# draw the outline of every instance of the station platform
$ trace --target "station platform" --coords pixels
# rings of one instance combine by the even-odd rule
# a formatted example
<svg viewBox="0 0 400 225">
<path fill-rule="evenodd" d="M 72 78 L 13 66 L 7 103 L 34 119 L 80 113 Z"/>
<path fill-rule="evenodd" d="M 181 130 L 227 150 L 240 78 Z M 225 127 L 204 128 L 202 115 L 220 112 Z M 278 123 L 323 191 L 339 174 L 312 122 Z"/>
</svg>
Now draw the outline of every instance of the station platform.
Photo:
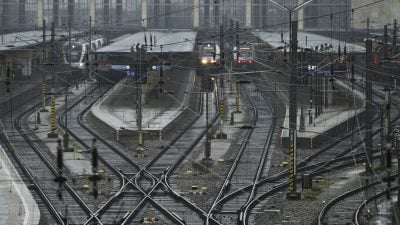
<svg viewBox="0 0 400 225">
<path fill-rule="evenodd" d="M 197 32 L 190 30 L 156 30 L 158 31 L 144 32 L 140 32 L 133 34 L 129 35 L 125 35 L 112 43 L 98 50 L 99 53 L 105 52 L 124 53 L 130 53 L 135 50 L 134 48 L 137 43 L 148 46 L 147 53 L 158 53 L 162 52 L 167 53 L 176 52 L 193 52 L 196 38 Z M 150 35 L 152 37 L 153 43 L 150 42 Z M 145 36 L 147 41 L 145 43 Z M 153 45 L 150 47 L 151 43 Z"/>
<path fill-rule="evenodd" d="M 166 87 L 160 94 L 158 88 L 153 85 L 142 86 L 142 131 L 149 133 L 161 135 L 162 131 L 174 120 L 181 114 L 188 105 L 189 98 L 192 90 L 195 77 L 195 71 L 191 70 L 181 81 L 185 86 L 184 88 L 170 88 Z M 131 83 L 127 84 L 129 78 L 125 78 L 118 83 L 91 107 L 91 113 L 98 119 L 103 122 L 116 132 L 123 134 L 135 132 L 139 130 L 138 124 L 136 120 L 138 112 L 134 103 L 136 100 L 134 94 L 135 84 Z M 173 74 L 165 74 L 164 79 L 175 85 L 180 85 L 176 77 L 177 73 Z M 127 92 L 132 93 L 132 97 L 126 97 L 124 99 L 117 96 L 126 95 Z M 166 92 L 167 89 L 173 92 Z M 155 74 L 151 76 L 159 76 Z"/>
<path fill-rule="evenodd" d="M 361 100 L 365 98 L 364 94 L 355 90 L 351 90 L 350 83 L 336 79 L 332 82 L 327 83 L 325 78 L 322 85 L 326 87 L 324 96 L 324 103 L 322 107 L 322 114 L 315 113 L 315 103 L 310 105 L 305 99 L 309 99 L 309 92 L 302 92 L 298 90 L 300 97 L 297 98 L 297 127 L 296 132 L 298 148 L 306 148 L 311 149 L 318 146 L 336 134 L 346 132 L 352 129 L 353 120 L 363 118 L 364 110 L 364 104 Z M 321 53 L 337 53 L 340 45 L 343 49 L 344 42 L 333 38 L 308 32 L 298 31 L 298 42 L 299 48 L 308 48 Z M 282 41 L 281 32 L 273 32 L 253 31 L 254 35 L 258 37 L 273 48 L 289 48 L 288 44 L 284 45 L 289 42 L 289 32 L 283 32 L 283 43 Z M 289 102 L 288 95 L 288 86 L 280 84 L 280 88 L 285 92 L 279 94 L 286 108 L 286 113 L 282 127 L 281 136 L 281 147 L 288 148 L 289 140 Z M 354 94 L 357 104 L 343 102 L 332 104 L 333 100 L 338 98 L 341 93 L 346 93 L 349 96 Z M 365 47 L 356 44 L 346 43 L 347 50 L 353 52 L 361 53 L 365 52 Z M 281 79 L 279 75 L 272 79 Z M 301 117 L 301 108 L 303 108 L 303 117 Z M 279 80 L 278 83 L 288 81 Z M 335 88 L 331 88 L 334 84 Z M 331 98 L 331 100 L 326 99 Z"/>
<path fill-rule="evenodd" d="M 303 107 L 304 129 L 300 127 L 301 119 L 301 110 L 298 106 L 297 115 L 297 127 L 296 131 L 297 139 L 297 147 L 311 149 L 317 147 L 325 141 L 335 136 L 335 134 L 342 133 L 346 133 L 353 129 L 352 125 L 356 120 L 360 120 L 364 121 L 365 103 L 360 99 L 365 99 L 364 93 L 356 90 L 351 90 L 351 87 L 346 83 L 336 78 L 335 83 L 336 88 L 342 91 L 346 92 L 350 95 L 354 94 L 354 96 L 359 103 L 354 106 L 353 103 L 346 105 L 332 105 L 327 107 L 323 107 L 323 113 L 314 118 L 314 112 L 315 108 L 310 110 L 310 107 Z M 288 116 L 289 109 L 288 102 L 286 102 L 286 113 L 281 134 L 281 147 L 288 147 L 289 141 L 289 114 Z M 311 113 L 312 120 L 310 124 L 310 115 Z"/>
<path fill-rule="evenodd" d="M 298 31 L 298 48 L 308 48 L 315 51 L 320 52 L 332 52 L 337 53 L 340 45 L 342 49 L 345 45 L 345 42 L 337 40 L 337 39 L 321 35 L 308 32 Z M 282 32 L 283 36 L 283 43 L 282 41 L 281 32 L 275 32 L 253 31 L 254 35 L 258 37 L 262 40 L 270 45 L 274 48 L 286 47 L 289 52 L 289 32 Z M 346 43 L 347 51 L 362 53 L 366 51 L 365 46 L 350 43 Z M 332 44 L 331 48 L 328 47 Z M 323 48 L 320 47 L 323 46 Z"/>
<path fill-rule="evenodd" d="M 41 44 L 43 41 L 43 31 L 41 30 L 33 30 L 31 31 L 18 32 L 1 35 L 0 50 L 1 51 L 9 51 L 11 50 L 24 48 L 35 45 Z M 55 29 L 56 36 L 54 37 L 56 41 L 62 39 L 63 39 L 69 35 L 65 30 Z M 48 37 L 44 39 L 48 42 L 50 41 L 50 35 L 51 30 L 46 30 L 47 36 Z M 70 35 L 76 35 L 83 32 L 80 31 L 72 30 Z"/>
</svg>

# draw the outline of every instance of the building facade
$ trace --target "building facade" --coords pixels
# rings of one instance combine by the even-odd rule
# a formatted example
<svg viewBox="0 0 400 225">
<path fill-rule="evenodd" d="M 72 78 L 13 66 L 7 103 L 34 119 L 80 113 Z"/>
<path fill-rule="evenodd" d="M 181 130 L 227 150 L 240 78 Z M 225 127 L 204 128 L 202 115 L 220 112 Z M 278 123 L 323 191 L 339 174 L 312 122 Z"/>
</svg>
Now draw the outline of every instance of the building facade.
<svg viewBox="0 0 400 225">
<path fill-rule="evenodd" d="M 144 28 L 159 29 L 176 29 L 211 28 L 228 21 L 232 18 L 237 21 L 243 26 L 250 28 L 272 30 L 288 29 L 289 12 L 278 7 L 268 0 L 0 0 L 0 24 L 3 32 L 10 30 L 28 30 L 34 28 L 41 28 L 43 19 L 49 24 L 53 23 L 59 28 L 71 26 L 78 28 L 87 28 L 89 23 L 100 29 L 140 29 Z M 358 29 L 366 26 L 365 17 L 371 17 L 371 21 L 375 21 L 376 26 L 389 23 L 400 16 L 400 0 L 387 0 L 373 6 L 357 8 L 374 0 L 315 0 L 303 8 L 292 13 L 292 18 L 299 21 L 299 30 L 316 30 L 347 29 L 352 27 Z M 307 0 L 274 0 L 278 3 L 286 7 L 290 10 Z M 374 27 L 374 22 L 370 24 Z"/>
</svg>

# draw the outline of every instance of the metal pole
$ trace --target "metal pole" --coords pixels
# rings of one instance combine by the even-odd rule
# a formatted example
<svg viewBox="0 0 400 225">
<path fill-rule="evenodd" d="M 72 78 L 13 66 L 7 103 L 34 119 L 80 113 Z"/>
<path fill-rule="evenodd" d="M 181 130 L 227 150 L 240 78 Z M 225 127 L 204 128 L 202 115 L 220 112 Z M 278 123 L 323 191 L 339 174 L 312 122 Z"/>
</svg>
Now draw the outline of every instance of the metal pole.
<svg viewBox="0 0 400 225">
<path fill-rule="evenodd" d="M 136 83 L 137 89 L 137 110 L 138 108 L 137 115 L 137 123 L 139 135 L 138 137 L 138 141 L 139 145 L 142 145 L 143 144 L 142 123 L 142 89 L 141 84 L 143 77 L 143 73 L 142 68 L 143 70 L 143 64 L 144 50 L 143 46 L 141 46 L 137 49 L 139 50 L 138 54 L 139 54 L 139 68 L 138 78 Z"/>
<path fill-rule="evenodd" d="M 398 171 L 400 171 L 400 138 L 399 134 L 396 133 L 394 139 L 396 139 L 396 149 L 397 157 Z M 398 187 L 397 206 L 399 210 L 400 208 L 400 173 L 398 173 Z"/>
<path fill-rule="evenodd" d="M 394 23 L 393 34 L 393 45 L 394 47 L 397 43 L 397 21 L 398 20 L 394 19 Z"/>
<path fill-rule="evenodd" d="M 55 48 L 55 28 L 54 21 L 51 25 L 51 46 L 50 61 L 49 65 L 51 66 L 51 75 L 52 83 L 51 88 L 50 117 L 50 121 L 51 131 L 48 135 L 48 138 L 58 138 L 58 134 L 56 132 L 57 128 L 56 127 L 56 119 L 55 94 L 55 82 L 54 67 L 54 63 L 55 63 L 53 59 Z"/>
<path fill-rule="evenodd" d="M 89 73 L 89 77 L 90 81 L 92 78 L 92 74 L 91 61 L 92 47 L 91 49 L 92 41 L 92 29 L 91 31 L 92 25 L 92 18 L 93 17 L 89 16 L 89 39 L 88 54 L 88 58 L 87 56 L 88 63 L 87 61 L 88 65 Z"/>
<path fill-rule="evenodd" d="M 47 112 L 46 105 L 46 96 L 45 96 L 47 91 L 46 88 L 46 76 L 43 72 L 42 75 L 42 85 L 41 108 L 40 112 Z M 46 36 L 46 26 L 45 28 L 46 23 L 44 19 L 42 22 L 42 43 L 43 46 L 41 47 L 43 48 L 42 53 L 42 64 L 44 64 L 47 59 L 46 58 L 46 50 L 45 46 Z"/>
<path fill-rule="evenodd" d="M 206 136 L 205 153 L 205 159 L 208 160 L 210 159 L 211 149 L 211 144 L 209 139 L 209 135 L 208 131 L 209 127 L 209 94 L 207 90 L 206 95 L 206 102 L 205 100 L 206 108 Z"/>
<path fill-rule="evenodd" d="M 67 72 L 67 80 L 65 90 L 65 119 L 65 128 L 63 140 L 64 148 L 65 149 L 68 151 L 69 147 L 69 142 L 68 125 L 68 110 L 67 112 L 68 106 L 68 93 L 69 83 L 68 85 L 69 79 L 69 72 Z M 68 32 L 69 42 L 69 70 L 71 70 L 71 53 L 72 49 L 71 36 L 71 22 L 69 22 L 69 28 Z"/>
<path fill-rule="evenodd" d="M 296 200 L 300 199 L 300 194 L 296 190 L 296 143 L 297 115 L 297 100 L 296 96 L 297 92 L 296 88 L 297 80 L 297 35 L 298 21 L 291 21 L 291 38 L 290 42 L 291 46 L 290 62 L 290 66 L 291 70 L 289 83 L 290 81 L 289 90 L 289 162 L 289 191 L 287 194 L 287 199 Z"/>
<path fill-rule="evenodd" d="M 373 164 L 372 157 L 372 108 L 373 110 L 372 103 L 372 75 L 370 69 L 371 69 L 372 55 L 372 40 L 368 39 L 366 42 L 366 68 L 367 66 L 366 75 L 366 81 L 365 79 L 366 85 L 366 117 L 365 115 L 366 125 L 365 146 L 367 154 L 366 161 L 366 172 L 370 174 L 372 173 Z"/>
</svg>

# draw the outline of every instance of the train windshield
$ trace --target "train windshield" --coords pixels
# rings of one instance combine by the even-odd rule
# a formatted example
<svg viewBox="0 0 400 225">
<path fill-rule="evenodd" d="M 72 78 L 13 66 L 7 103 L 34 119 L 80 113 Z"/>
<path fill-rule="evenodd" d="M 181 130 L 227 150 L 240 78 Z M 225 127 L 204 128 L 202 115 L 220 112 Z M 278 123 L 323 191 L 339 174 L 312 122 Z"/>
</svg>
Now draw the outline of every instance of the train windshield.
<svg viewBox="0 0 400 225">
<path fill-rule="evenodd" d="M 67 62 L 79 62 L 81 58 L 82 50 L 82 45 L 79 43 L 71 43 L 71 49 L 69 48 L 69 44 L 66 44 L 64 47 L 64 53 L 67 60 Z M 69 56 L 69 51 L 71 51 L 71 59 Z"/>
<path fill-rule="evenodd" d="M 245 58 L 250 58 L 252 57 L 252 53 L 250 48 L 248 47 L 242 47 L 241 49 L 240 47 L 239 56 Z"/>
<path fill-rule="evenodd" d="M 251 57 L 251 52 L 249 51 L 240 51 L 239 55 L 241 56 L 239 57 L 243 57 L 247 58 Z"/>
<path fill-rule="evenodd" d="M 207 47 L 209 46 L 203 48 L 203 56 L 209 57 L 213 56 L 215 51 L 214 48 L 215 47 L 210 46 L 212 47 Z"/>
</svg>

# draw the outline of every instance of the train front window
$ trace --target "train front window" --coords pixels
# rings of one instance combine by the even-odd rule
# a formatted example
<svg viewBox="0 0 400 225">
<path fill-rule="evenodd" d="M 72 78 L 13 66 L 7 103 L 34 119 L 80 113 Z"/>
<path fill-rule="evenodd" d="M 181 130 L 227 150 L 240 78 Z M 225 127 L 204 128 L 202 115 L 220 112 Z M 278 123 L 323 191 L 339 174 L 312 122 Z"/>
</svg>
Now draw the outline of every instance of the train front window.
<svg viewBox="0 0 400 225">
<path fill-rule="evenodd" d="M 71 62 L 79 62 L 81 57 L 81 51 L 71 51 Z"/>
<path fill-rule="evenodd" d="M 239 52 L 239 55 L 240 57 L 249 58 L 251 57 L 251 52 L 247 51 L 243 51 Z"/>
<path fill-rule="evenodd" d="M 71 43 L 71 48 L 69 48 L 69 44 L 66 44 L 64 47 L 64 53 L 66 58 L 68 62 L 79 62 L 81 57 L 82 49 L 82 45 L 79 43 Z M 69 54 L 71 51 L 71 57 L 70 59 Z"/>
<path fill-rule="evenodd" d="M 214 55 L 215 54 L 211 51 L 204 51 L 204 52 L 203 56 L 210 57 Z"/>
<path fill-rule="evenodd" d="M 207 46 L 203 48 L 203 56 L 210 57 L 212 57 L 213 56 L 215 51 L 214 48 L 215 47 L 210 46 L 212 47 Z"/>
</svg>

